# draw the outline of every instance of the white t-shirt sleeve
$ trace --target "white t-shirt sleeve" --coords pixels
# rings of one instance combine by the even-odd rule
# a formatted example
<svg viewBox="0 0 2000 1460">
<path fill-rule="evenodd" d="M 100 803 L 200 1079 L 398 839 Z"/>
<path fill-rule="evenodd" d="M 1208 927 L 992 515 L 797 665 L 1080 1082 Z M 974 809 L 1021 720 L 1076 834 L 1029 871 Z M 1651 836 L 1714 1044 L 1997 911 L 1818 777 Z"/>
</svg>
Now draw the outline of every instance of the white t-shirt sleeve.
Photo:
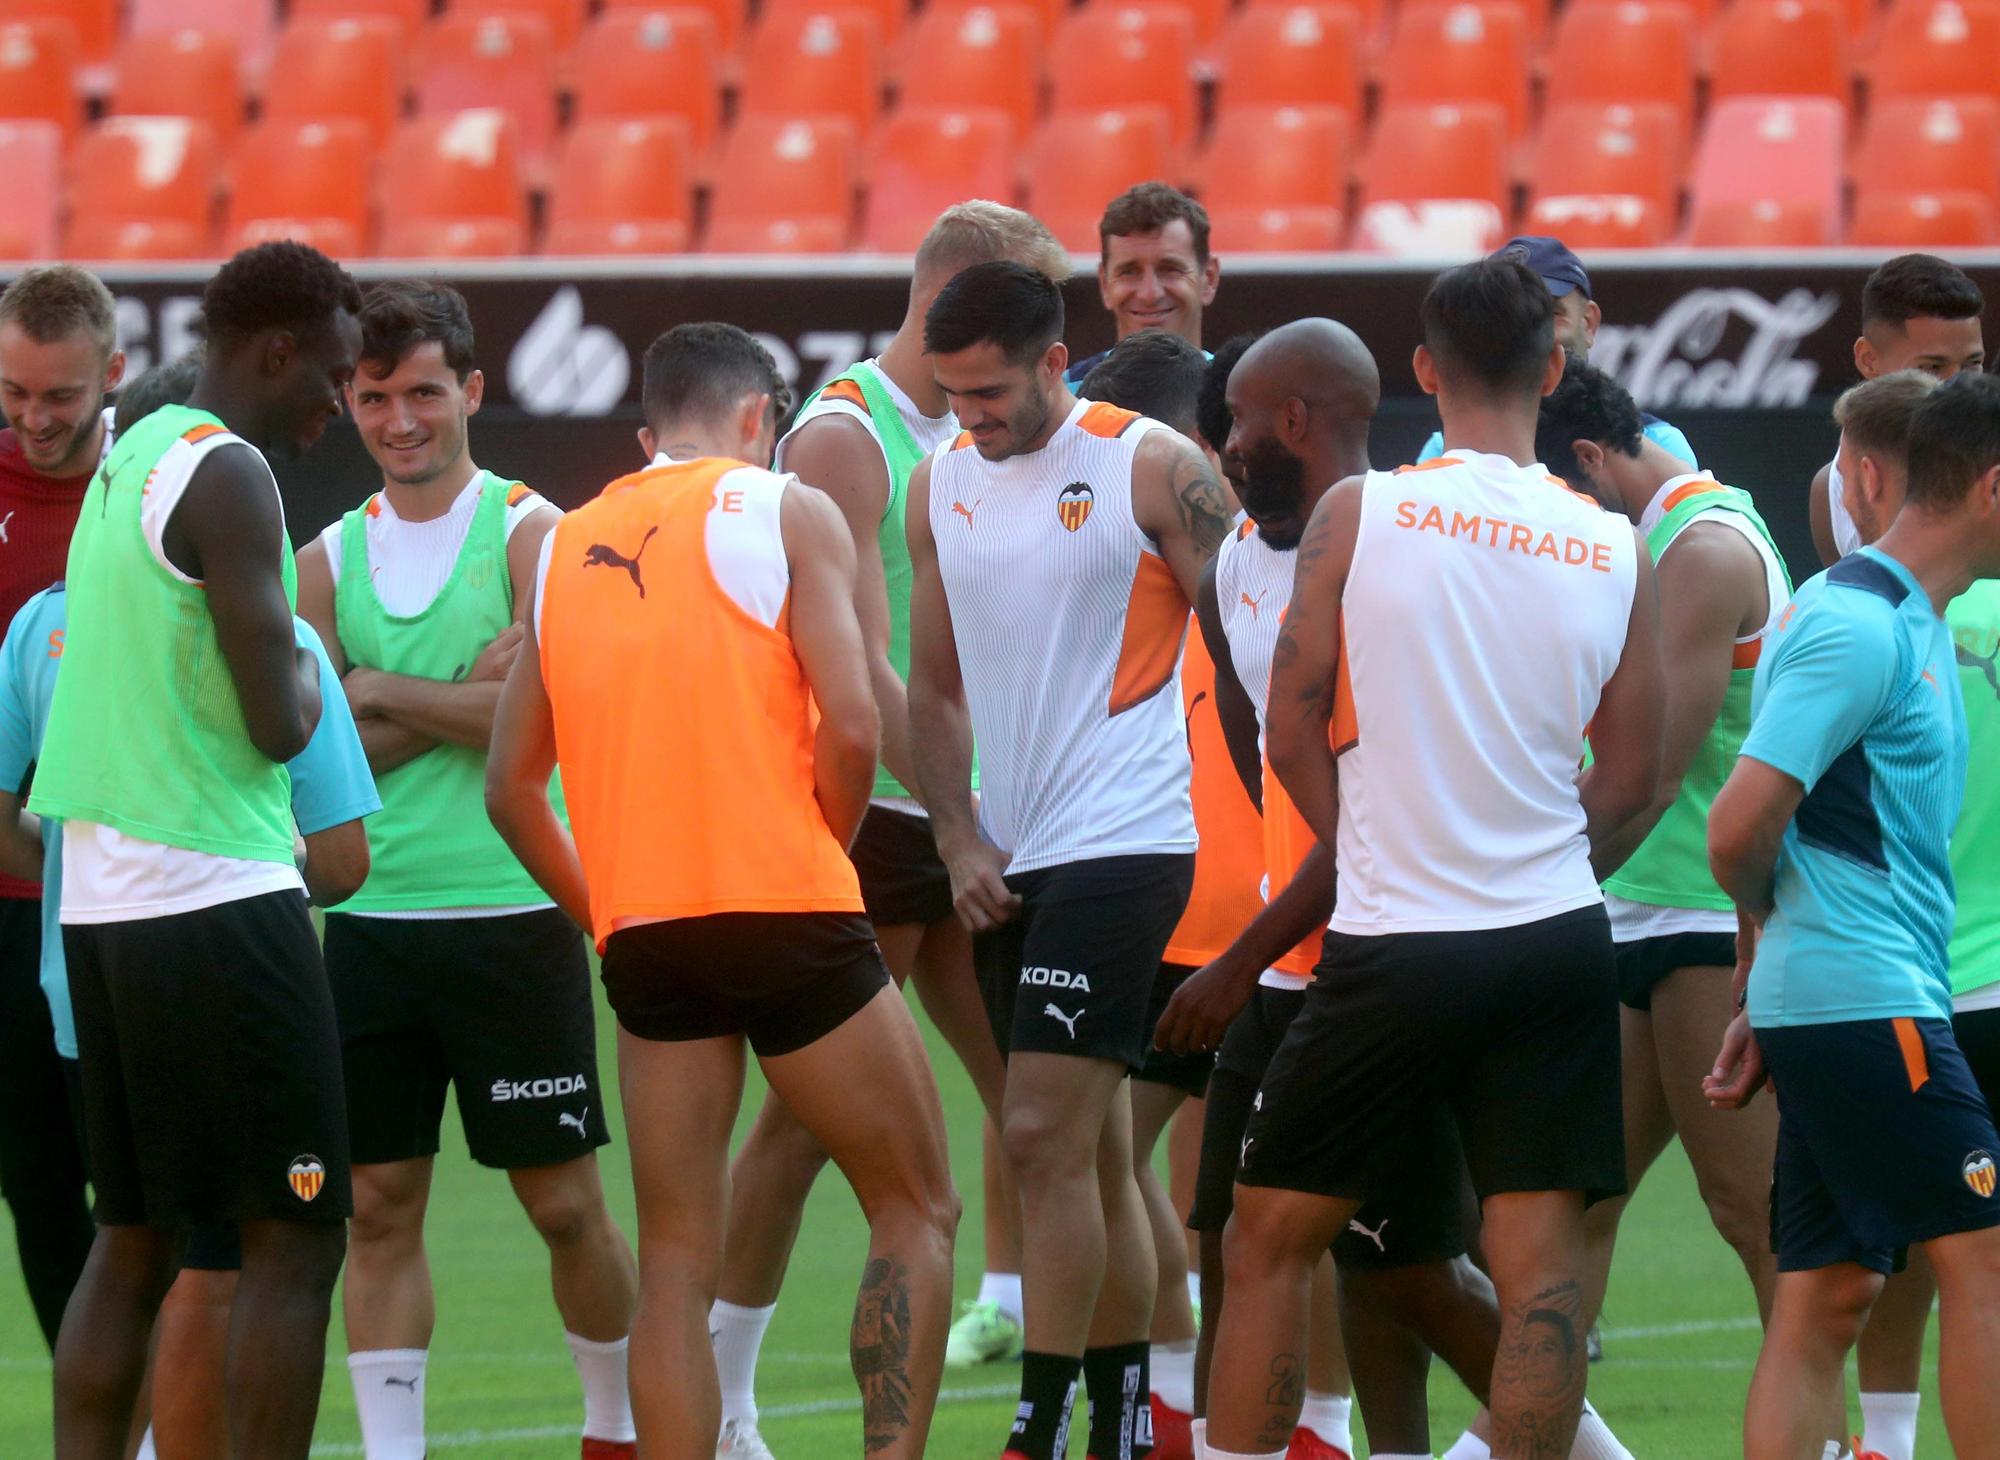
<svg viewBox="0 0 2000 1460">
<path fill-rule="evenodd" d="M 554 506 L 548 500 L 532 490 L 527 490 L 518 500 L 507 506 L 504 523 L 504 538 L 509 542 L 517 529 L 537 511 Z"/>
<path fill-rule="evenodd" d="M 541 633 L 542 621 L 542 607 L 555 540 L 555 534 L 552 530 L 544 538 L 539 550 L 533 582 L 534 586 L 534 598 L 533 613 L 534 627 L 538 640 Z"/>
<path fill-rule="evenodd" d="M 781 509 L 784 493 L 794 478 L 752 468 L 740 468 L 724 475 L 715 486 L 715 502 L 706 523 L 706 546 L 711 570 L 719 586 L 746 614 L 767 627 L 775 627 L 783 612 L 789 591 L 789 565 L 782 540 Z"/>
<path fill-rule="evenodd" d="M 221 432 L 193 443 L 183 440 L 175 442 L 162 457 L 142 495 L 141 522 L 143 535 L 157 563 L 178 580 L 189 583 L 200 582 L 171 563 L 164 549 L 164 533 L 173 513 L 180 503 L 198 467 L 213 450 L 226 446 L 238 446 L 253 453 L 277 502 L 283 526 L 283 500 L 265 457 L 239 437 Z"/>
</svg>

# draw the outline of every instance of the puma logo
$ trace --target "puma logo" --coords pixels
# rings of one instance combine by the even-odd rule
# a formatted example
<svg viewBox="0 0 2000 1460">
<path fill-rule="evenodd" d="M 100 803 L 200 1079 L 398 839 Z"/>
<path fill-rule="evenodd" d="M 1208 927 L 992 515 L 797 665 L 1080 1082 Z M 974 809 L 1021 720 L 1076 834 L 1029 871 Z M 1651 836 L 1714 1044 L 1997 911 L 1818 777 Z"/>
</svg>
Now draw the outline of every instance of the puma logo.
<svg viewBox="0 0 2000 1460">
<path fill-rule="evenodd" d="M 1980 669 L 1996 697 L 2000 699 L 2000 663 L 2000 648 L 1993 654 L 1982 656 L 1976 655 L 1961 644 L 1955 647 L 1958 665 Z"/>
<path fill-rule="evenodd" d="M 1075 1015 L 1067 1015 L 1051 1002 L 1045 1005 L 1044 1013 L 1054 1018 L 1064 1025 L 1073 1041 L 1076 1036 L 1075 1024 L 1084 1011 L 1080 1009 Z"/>
<path fill-rule="evenodd" d="M 1254 600 L 1246 591 L 1239 593 L 1240 602 L 1252 612 L 1253 620 L 1257 620 L 1260 616 L 1260 607 L 1262 599 L 1267 595 L 1268 590 L 1260 592 Z"/>
<path fill-rule="evenodd" d="M 983 501 L 983 497 L 975 500 L 971 507 L 968 507 L 960 501 L 954 500 L 950 507 L 953 513 L 964 517 L 970 529 L 974 524 L 974 513 Z"/>
<path fill-rule="evenodd" d="M 1347 1229 L 1366 1237 L 1378 1247 L 1378 1252 L 1387 1255 L 1382 1234 L 1390 1218 L 1384 1217 L 1373 1231 L 1355 1219 L 1350 1219 Z"/>
<path fill-rule="evenodd" d="M 416 1392 L 421 1376 L 412 1376 L 408 1378 L 401 1378 L 394 1376 L 384 1376 L 384 1387 L 405 1387 L 413 1396 Z"/>
<path fill-rule="evenodd" d="M 589 1139 L 585 1123 L 585 1118 L 588 1112 L 588 1105 L 582 1111 L 573 1115 L 566 1112 L 559 1112 L 558 1121 L 560 1126 L 574 1126 L 578 1133 L 580 1139 Z"/>
<path fill-rule="evenodd" d="M 10 542 L 8 527 L 12 519 L 16 514 L 14 510 L 9 510 L 4 518 L 0 518 L 0 543 Z"/>
<path fill-rule="evenodd" d="M 592 544 L 586 551 L 584 566 L 612 566 L 624 568 L 629 574 L 642 600 L 646 597 L 639 560 L 657 529 L 656 525 L 648 529 L 638 548 L 631 557 L 627 557 L 608 545 L 600 543 Z"/>
<path fill-rule="evenodd" d="M 1194 712 L 1203 701 L 1209 697 L 1207 691 L 1199 691 L 1188 704 L 1184 716 L 1184 730 L 1190 754 L 1193 755 L 1192 734 L 1192 724 L 1194 716 Z"/>
</svg>

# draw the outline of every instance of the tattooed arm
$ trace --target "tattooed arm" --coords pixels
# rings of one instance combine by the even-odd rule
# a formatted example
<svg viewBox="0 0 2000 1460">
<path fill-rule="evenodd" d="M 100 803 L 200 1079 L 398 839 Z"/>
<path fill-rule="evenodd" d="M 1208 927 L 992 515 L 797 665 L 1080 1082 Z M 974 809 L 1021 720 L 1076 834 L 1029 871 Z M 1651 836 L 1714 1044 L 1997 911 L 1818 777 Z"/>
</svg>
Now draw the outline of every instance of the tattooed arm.
<svg viewBox="0 0 2000 1460">
<path fill-rule="evenodd" d="M 1317 837 L 1328 847 L 1335 846 L 1338 821 L 1336 749 L 1330 738 L 1341 648 L 1340 605 L 1357 535 L 1363 478 L 1350 477 L 1332 486 L 1316 506 L 1298 550 L 1294 591 L 1275 650 L 1266 719 L 1266 746 L 1273 772 Z"/>
<path fill-rule="evenodd" d="M 1191 442 L 1171 430 L 1152 430 L 1138 443 L 1131 468 L 1134 520 L 1172 571 L 1190 605 L 1197 601 L 1202 573 L 1229 533 L 1238 508 L 1234 498 L 1204 453 Z"/>
</svg>

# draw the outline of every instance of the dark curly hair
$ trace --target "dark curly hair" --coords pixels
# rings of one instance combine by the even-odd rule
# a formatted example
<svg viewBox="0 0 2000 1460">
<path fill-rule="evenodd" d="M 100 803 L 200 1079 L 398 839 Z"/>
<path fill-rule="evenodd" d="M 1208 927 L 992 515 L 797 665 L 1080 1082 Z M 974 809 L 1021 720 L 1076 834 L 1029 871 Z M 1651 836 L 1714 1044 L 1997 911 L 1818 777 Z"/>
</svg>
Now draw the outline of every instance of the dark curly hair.
<svg viewBox="0 0 2000 1460">
<path fill-rule="evenodd" d="M 1574 357 L 1567 362 L 1561 384 L 1542 401 L 1537 430 L 1537 452 L 1544 465 L 1567 481 L 1575 482 L 1583 476 L 1574 454 L 1574 442 L 1587 440 L 1625 456 L 1637 456 L 1642 448 L 1643 418 L 1633 398 L 1611 375 Z"/>
<path fill-rule="evenodd" d="M 226 262 L 204 289 L 202 304 L 203 329 L 210 348 L 225 355 L 263 329 L 289 329 L 304 336 L 326 328 L 341 309 L 359 315 L 363 296 L 354 279 L 334 261 L 313 248 L 293 241 L 274 241 L 245 249 Z"/>
<path fill-rule="evenodd" d="M 1208 364 L 1197 400 L 1196 411 L 1197 428 L 1210 449 L 1222 455 L 1233 424 L 1233 418 L 1226 401 L 1226 389 L 1232 369 L 1259 336 L 1255 333 L 1242 333 L 1230 338 L 1215 350 Z"/>
</svg>

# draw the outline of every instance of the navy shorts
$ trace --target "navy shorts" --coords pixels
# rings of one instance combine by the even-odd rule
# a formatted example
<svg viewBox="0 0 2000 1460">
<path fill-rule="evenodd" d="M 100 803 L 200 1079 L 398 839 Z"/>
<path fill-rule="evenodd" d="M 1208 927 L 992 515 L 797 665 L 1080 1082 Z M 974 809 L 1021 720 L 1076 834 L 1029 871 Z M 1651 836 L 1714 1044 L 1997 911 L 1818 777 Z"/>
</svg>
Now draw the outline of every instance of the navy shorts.
<svg viewBox="0 0 2000 1460">
<path fill-rule="evenodd" d="M 1900 1268 L 1908 1246 L 1951 1234 L 2000 1225 L 2000 1144 L 1991 1115 L 1947 1020 L 1897 1018 L 1758 1029 L 1757 1038 L 1777 1094 L 1780 1122 L 1772 1201 L 1772 1240 L 1780 1271 L 1804 1271 L 1850 1261 L 1886 1274 Z"/>
</svg>

